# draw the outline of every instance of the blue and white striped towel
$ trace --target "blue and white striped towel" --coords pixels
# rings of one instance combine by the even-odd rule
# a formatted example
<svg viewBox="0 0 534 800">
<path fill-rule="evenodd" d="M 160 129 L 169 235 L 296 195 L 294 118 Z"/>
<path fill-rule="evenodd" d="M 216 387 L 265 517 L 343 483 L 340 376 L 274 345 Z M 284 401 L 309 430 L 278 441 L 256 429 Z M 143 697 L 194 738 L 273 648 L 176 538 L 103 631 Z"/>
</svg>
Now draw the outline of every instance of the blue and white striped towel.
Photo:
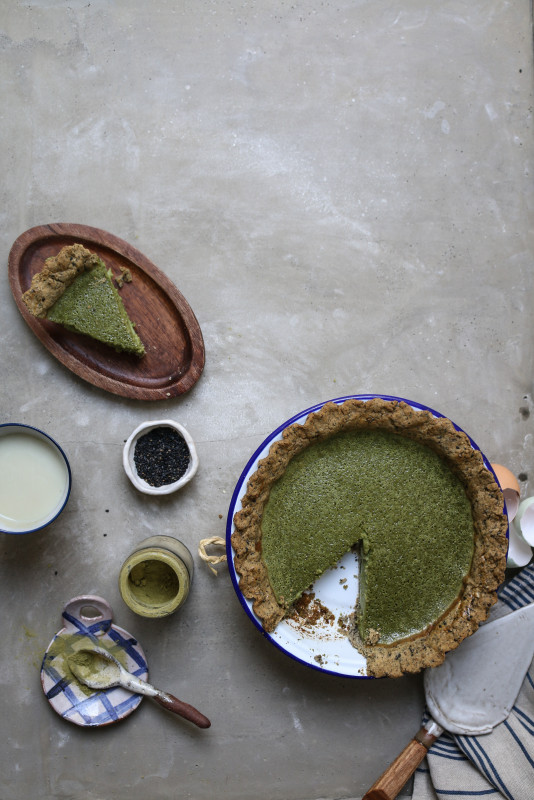
<svg viewBox="0 0 534 800">
<path fill-rule="evenodd" d="M 533 660 L 514 706 L 508 718 L 484 736 L 458 736 L 444 733 L 431 748 L 415 774 L 412 800 L 524 800 L 534 800 L 534 664 Z M 499 591 L 499 600 L 492 611 L 490 619 L 495 619 L 534 601 L 534 563 L 530 563 Z"/>
</svg>

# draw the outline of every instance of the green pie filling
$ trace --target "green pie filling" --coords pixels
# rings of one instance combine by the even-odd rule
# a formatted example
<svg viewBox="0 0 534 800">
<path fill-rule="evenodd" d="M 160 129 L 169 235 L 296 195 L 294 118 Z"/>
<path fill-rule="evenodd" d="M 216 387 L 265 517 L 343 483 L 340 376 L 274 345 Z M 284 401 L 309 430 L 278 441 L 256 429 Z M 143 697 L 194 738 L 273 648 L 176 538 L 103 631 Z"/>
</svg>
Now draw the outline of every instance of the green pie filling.
<svg viewBox="0 0 534 800">
<path fill-rule="evenodd" d="M 72 331 L 88 335 L 95 339 L 113 347 L 118 351 L 125 351 L 141 356 L 145 354 L 145 349 L 128 315 L 121 299 L 112 282 L 111 272 L 101 260 L 98 265 L 80 274 L 48 311 L 46 315 L 47 319 L 60 324 Z"/>
<path fill-rule="evenodd" d="M 370 632 L 379 634 L 381 643 L 388 643 L 423 630 L 443 614 L 459 595 L 464 578 L 469 571 L 474 549 L 474 530 L 470 503 L 462 484 L 439 455 L 428 447 L 397 434 L 376 430 L 341 433 L 305 449 L 290 461 L 283 475 L 272 487 L 262 518 L 262 555 L 277 602 L 286 608 L 325 571 L 357 544 L 360 550 L 358 625 L 360 635 L 365 642 Z"/>
</svg>

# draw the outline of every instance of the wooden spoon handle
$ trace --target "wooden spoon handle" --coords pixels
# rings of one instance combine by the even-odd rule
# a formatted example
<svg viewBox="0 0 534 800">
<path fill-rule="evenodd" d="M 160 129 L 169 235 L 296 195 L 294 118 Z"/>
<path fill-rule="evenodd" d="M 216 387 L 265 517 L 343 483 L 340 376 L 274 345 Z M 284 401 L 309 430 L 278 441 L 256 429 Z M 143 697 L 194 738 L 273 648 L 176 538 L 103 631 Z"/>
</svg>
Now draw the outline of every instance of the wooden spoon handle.
<svg viewBox="0 0 534 800">
<path fill-rule="evenodd" d="M 430 746 L 438 738 L 428 733 L 423 727 L 414 739 L 413 739 L 373 785 L 363 797 L 362 800 L 394 800 L 426 755 Z M 423 739 L 424 744 L 417 739 Z"/>
<path fill-rule="evenodd" d="M 200 728 L 209 728 L 211 724 L 210 720 L 198 710 L 192 706 L 167 693 L 160 693 L 152 697 L 156 702 L 168 710 L 192 722 Z"/>
</svg>

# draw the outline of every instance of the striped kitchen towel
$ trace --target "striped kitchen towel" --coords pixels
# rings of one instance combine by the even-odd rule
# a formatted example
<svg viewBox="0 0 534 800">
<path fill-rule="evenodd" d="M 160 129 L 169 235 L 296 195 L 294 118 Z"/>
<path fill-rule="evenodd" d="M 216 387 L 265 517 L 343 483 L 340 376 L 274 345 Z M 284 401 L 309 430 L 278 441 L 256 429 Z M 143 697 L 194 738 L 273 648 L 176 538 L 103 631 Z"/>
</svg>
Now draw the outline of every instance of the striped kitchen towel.
<svg viewBox="0 0 534 800">
<path fill-rule="evenodd" d="M 533 660 L 514 706 L 508 718 L 493 729 L 492 733 L 481 736 L 460 736 L 444 733 L 431 748 L 415 774 L 412 800 L 529 800 L 534 800 L 534 664 Z M 534 563 L 531 563 L 500 589 L 498 601 L 489 618 L 495 619 L 534 601 Z"/>
</svg>

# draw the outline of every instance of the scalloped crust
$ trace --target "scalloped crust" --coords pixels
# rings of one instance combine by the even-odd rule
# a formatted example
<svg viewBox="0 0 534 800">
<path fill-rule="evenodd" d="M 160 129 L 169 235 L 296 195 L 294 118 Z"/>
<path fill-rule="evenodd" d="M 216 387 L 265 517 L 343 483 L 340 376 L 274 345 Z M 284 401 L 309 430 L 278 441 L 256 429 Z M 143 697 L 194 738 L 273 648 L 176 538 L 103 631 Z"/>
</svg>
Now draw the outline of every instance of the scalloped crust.
<svg viewBox="0 0 534 800">
<path fill-rule="evenodd" d="M 289 611 L 277 602 L 270 584 L 267 569 L 261 557 L 261 519 L 272 485 L 284 472 L 290 460 L 308 446 L 341 432 L 365 429 L 380 429 L 399 434 L 429 446 L 443 458 L 463 483 L 472 508 L 475 536 L 474 556 L 460 595 L 444 614 L 422 632 L 387 645 L 363 643 L 356 634 L 350 636 L 352 644 L 364 654 L 367 660 L 367 673 L 375 677 L 395 677 L 440 664 L 447 653 L 478 628 L 496 599 L 496 590 L 504 578 L 507 548 L 507 519 L 504 513 L 502 492 L 491 472 L 485 467 L 481 453 L 473 448 L 466 434 L 456 429 L 450 419 L 434 417 L 429 411 L 415 409 L 403 402 L 374 398 L 367 401 L 352 399 L 339 404 L 330 402 L 317 411 L 309 414 L 304 424 L 294 424 L 283 430 L 282 439 L 273 443 L 266 457 L 259 462 L 257 470 L 249 479 L 241 510 L 234 515 L 234 531 L 230 540 L 235 553 L 234 566 L 240 577 L 239 586 L 244 596 L 252 601 L 253 609 L 266 631 L 272 631 Z"/>
<path fill-rule="evenodd" d="M 62 248 L 56 256 L 47 258 L 41 271 L 35 274 L 32 278 L 30 288 L 22 295 L 22 299 L 31 314 L 39 318 L 46 318 L 47 312 L 63 294 L 80 274 L 99 265 L 100 260 L 96 254 L 92 253 L 80 244 L 74 244 Z"/>
</svg>

